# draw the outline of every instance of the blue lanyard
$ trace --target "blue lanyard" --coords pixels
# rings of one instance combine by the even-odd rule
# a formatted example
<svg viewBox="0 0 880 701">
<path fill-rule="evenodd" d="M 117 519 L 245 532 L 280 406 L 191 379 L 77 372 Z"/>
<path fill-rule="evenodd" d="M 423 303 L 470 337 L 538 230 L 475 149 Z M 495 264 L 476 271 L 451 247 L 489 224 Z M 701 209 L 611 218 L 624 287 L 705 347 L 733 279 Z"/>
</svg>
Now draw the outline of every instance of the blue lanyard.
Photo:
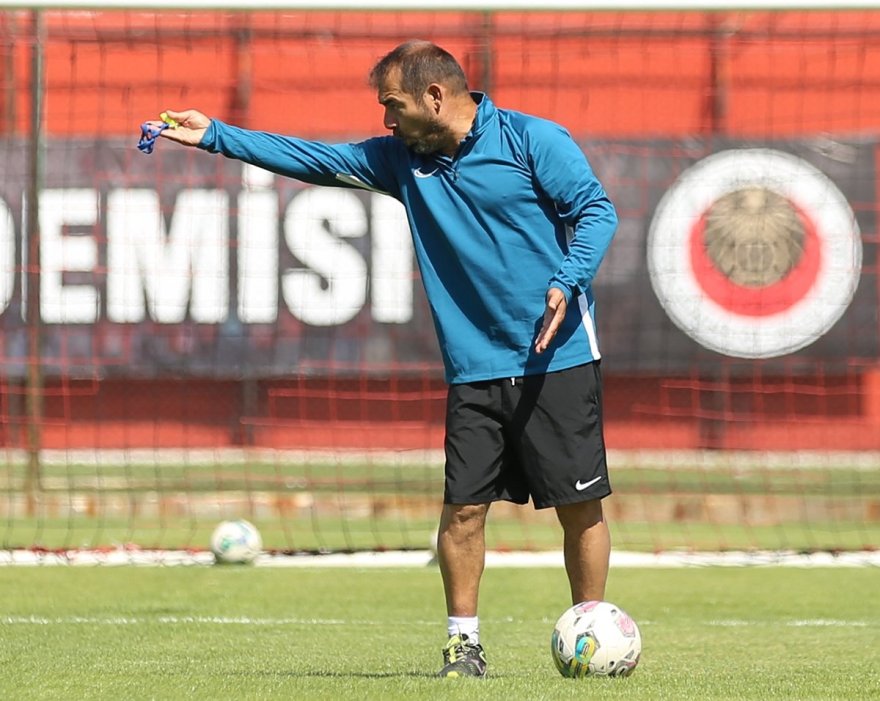
<svg viewBox="0 0 880 701">
<path fill-rule="evenodd" d="M 155 143 L 162 131 L 172 126 L 166 123 L 156 126 L 146 122 L 141 125 L 141 135 L 137 146 L 139 150 L 146 154 L 152 154 Z"/>
</svg>

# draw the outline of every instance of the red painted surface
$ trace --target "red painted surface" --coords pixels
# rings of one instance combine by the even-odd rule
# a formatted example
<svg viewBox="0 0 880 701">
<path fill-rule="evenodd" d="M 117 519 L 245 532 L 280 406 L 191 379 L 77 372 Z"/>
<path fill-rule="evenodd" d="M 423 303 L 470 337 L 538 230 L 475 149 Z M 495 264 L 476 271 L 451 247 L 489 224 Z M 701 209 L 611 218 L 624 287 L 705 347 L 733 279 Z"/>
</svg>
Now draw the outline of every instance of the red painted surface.
<svg viewBox="0 0 880 701">
<path fill-rule="evenodd" d="M 798 12 L 500 12 L 487 16 L 473 12 L 250 12 L 219 12 L 47 11 L 48 133 L 58 135 L 125 135 L 135 133 L 138 123 L 168 107 L 197 107 L 211 115 L 251 127 L 312 137 L 341 138 L 381 133 L 381 113 L 365 77 L 376 60 L 400 41 L 415 37 L 433 39 L 460 57 L 474 89 L 489 88 L 497 104 L 534 113 L 562 122 L 576 135 L 604 137 L 706 135 L 780 137 L 809 134 L 849 134 L 875 130 L 880 114 L 880 11 Z M 0 68 L 14 80 L 3 92 L 2 131 L 28 132 L 31 19 L 27 11 L 0 14 L 0 30 L 16 39 L 0 53 Z"/>
<path fill-rule="evenodd" d="M 41 432 L 45 448 L 216 448 L 254 446 L 284 449 L 324 449 L 393 450 L 442 449 L 445 387 L 441 381 L 404 383 L 398 380 L 325 379 L 263 381 L 252 387 L 236 381 L 184 380 L 108 380 L 97 383 L 78 381 L 47 385 L 45 396 L 45 419 Z M 772 379 L 747 385 L 735 383 L 709 392 L 687 378 L 671 389 L 669 378 L 606 376 L 606 438 L 610 449 L 861 450 L 880 450 L 880 372 L 860 376 L 799 378 L 798 384 Z M 9 387 L 4 387 L 0 445 L 23 448 L 25 420 L 21 412 L 11 411 Z"/>
<path fill-rule="evenodd" d="M 46 131 L 52 136 L 137 136 L 137 124 L 167 108 L 197 107 L 210 115 L 246 126 L 316 138 L 341 139 L 381 133 L 381 112 L 365 77 L 376 59 L 400 41 L 417 36 L 438 41 L 461 59 L 473 88 L 488 88 L 497 104 L 555 119 L 581 137 L 626 138 L 701 136 L 775 138 L 876 132 L 880 117 L 880 11 L 803 12 L 621 13 L 409 13 L 302 12 L 278 13 L 70 12 L 48 11 Z M 441 448 L 443 432 L 443 384 L 423 379 L 413 388 L 394 378 L 378 383 L 329 379 L 312 383 L 302 380 L 263 382 L 248 389 L 241 382 L 192 380 L 69 382 L 47 387 L 42 435 L 46 448 L 207 447 L 254 445 L 288 448 Z M 845 377 L 767 378 L 711 391 L 687 379 L 607 377 L 607 439 L 611 448 L 880 449 L 880 371 L 869 368 Z M 13 11 L 0 14 L 0 34 L 14 38 L 0 48 L 0 134 L 26 135 L 29 131 L 31 14 Z M 0 381 L 0 446 L 24 446 L 23 396 L 8 383 Z"/>
</svg>

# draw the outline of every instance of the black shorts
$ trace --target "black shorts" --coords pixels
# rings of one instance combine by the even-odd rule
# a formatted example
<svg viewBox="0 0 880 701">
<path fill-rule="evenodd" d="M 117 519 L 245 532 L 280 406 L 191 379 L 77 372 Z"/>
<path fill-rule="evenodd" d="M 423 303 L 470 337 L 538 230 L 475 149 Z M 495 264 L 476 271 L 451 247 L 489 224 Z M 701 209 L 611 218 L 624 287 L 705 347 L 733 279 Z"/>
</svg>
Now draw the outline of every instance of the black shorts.
<svg viewBox="0 0 880 701">
<path fill-rule="evenodd" d="M 502 500 L 525 504 L 531 497 L 537 509 L 606 497 L 611 494 L 603 433 L 601 376 L 598 361 L 558 372 L 454 385 L 450 386 L 447 399 L 445 450 L 446 454 L 444 502 L 448 504 L 479 504 Z"/>
</svg>

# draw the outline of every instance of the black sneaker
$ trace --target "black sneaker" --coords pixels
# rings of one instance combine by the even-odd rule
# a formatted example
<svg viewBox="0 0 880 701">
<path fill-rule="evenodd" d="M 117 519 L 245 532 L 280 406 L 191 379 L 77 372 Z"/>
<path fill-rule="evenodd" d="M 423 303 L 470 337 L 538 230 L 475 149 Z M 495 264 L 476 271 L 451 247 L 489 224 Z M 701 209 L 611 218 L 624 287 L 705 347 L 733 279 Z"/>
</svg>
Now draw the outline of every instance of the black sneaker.
<svg viewBox="0 0 880 701">
<path fill-rule="evenodd" d="M 442 652 L 445 664 L 439 673 L 439 677 L 476 677 L 480 678 L 486 676 L 487 663 L 484 651 L 480 644 L 469 642 L 467 635 L 455 635 L 450 637 Z"/>
</svg>

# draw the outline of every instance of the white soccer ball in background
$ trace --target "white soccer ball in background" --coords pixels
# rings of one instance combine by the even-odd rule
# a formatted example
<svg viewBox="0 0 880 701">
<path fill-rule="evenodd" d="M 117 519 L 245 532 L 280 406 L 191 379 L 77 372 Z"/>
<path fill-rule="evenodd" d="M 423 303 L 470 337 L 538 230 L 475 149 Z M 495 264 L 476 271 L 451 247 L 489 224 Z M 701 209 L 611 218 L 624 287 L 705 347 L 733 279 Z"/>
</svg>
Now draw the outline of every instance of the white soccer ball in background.
<svg viewBox="0 0 880 701">
<path fill-rule="evenodd" d="M 551 647 L 553 659 L 562 676 L 578 678 L 590 675 L 601 676 L 629 676 L 638 664 L 641 651 L 641 637 L 639 629 L 634 620 L 619 607 L 607 601 L 590 601 L 577 604 L 565 611 L 556 623 L 551 638 Z"/>
<path fill-rule="evenodd" d="M 210 548 L 218 562 L 223 563 L 237 564 L 250 563 L 262 552 L 262 540 L 259 532 L 253 524 L 243 519 L 222 521 L 211 534 Z"/>
</svg>

